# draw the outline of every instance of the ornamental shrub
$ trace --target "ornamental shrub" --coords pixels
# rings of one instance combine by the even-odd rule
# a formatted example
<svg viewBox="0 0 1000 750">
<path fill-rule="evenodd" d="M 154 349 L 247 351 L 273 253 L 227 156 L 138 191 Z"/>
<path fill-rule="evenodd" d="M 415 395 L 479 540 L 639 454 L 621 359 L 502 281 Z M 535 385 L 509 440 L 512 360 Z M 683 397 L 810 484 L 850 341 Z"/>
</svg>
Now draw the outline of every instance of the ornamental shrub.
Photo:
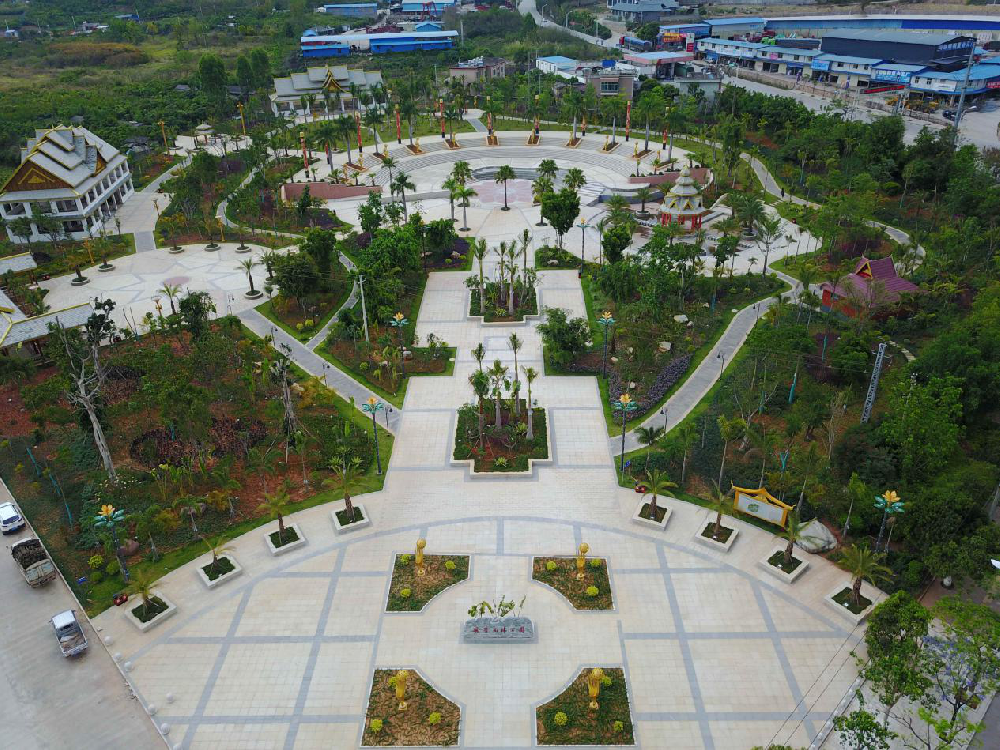
<svg viewBox="0 0 1000 750">
<path fill-rule="evenodd" d="M 405 598 L 409 598 L 410 597 L 412 592 L 410 588 L 403 588 L 400 592 L 401 597 Z"/>
<path fill-rule="evenodd" d="M 88 563 L 91 570 L 97 570 L 103 567 L 104 563 L 104 558 L 99 554 L 95 554 L 89 558 Z"/>
<path fill-rule="evenodd" d="M 554 723 L 558 726 L 561 727 L 566 725 L 568 721 L 568 717 L 565 713 L 560 711 L 555 714 L 553 718 Z"/>
<path fill-rule="evenodd" d="M 402 564 L 408 564 L 411 560 L 411 555 L 407 554 L 404 554 L 399 556 L 399 562 Z"/>
<path fill-rule="evenodd" d="M 382 730 L 383 726 L 383 720 L 375 718 L 371 720 L 370 724 L 370 728 L 373 733 L 378 734 Z"/>
<path fill-rule="evenodd" d="M 592 598 L 597 596 L 599 592 L 598 588 L 595 586 L 589 586 L 586 590 L 586 595 Z"/>
<path fill-rule="evenodd" d="M 624 729 L 624 725 L 622 721 L 616 720 L 613 724 L 613 730 L 617 733 L 621 733 Z"/>
<path fill-rule="evenodd" d="M 557 562 L 551 560 L 546 562 L 546 567 L 545 565 L 547 571 L 551 572 L 555 571 L 558 567 Z"/>
<path fill-rule="evenodd" d="M 439 724 L 442 718 L 440 712 L 435 711 L 429 715 L 427 720 L 428 724 L 433 725 Z"/>
<path fill-rule="evenodd" d="M 110 576 L 114 576 L 119 574 L 121 570 L 120 564 L 118 560 L 113 560 L 109 562 L 105 568 L 105 572 Z"/>
<path fill-rule="evenodd" d="M 609 687 L 612 685 L 613 681 L 611 677 L 607 675 L 603 675 L 601 682 L 603 687 Z"/>
<path fill-rule="evenodd" d="M 593 558 L 588 562 L 592 568 L 600 568 L 602 564 L 602 560 L 598 558 Z"/>
<path fill-rule="evenodd" d="M 454 571 L 456 567 L 455 561 L 449 560 L 445 562 L 445 566 L 446 570 L 450 571 Z"/>
</svg>

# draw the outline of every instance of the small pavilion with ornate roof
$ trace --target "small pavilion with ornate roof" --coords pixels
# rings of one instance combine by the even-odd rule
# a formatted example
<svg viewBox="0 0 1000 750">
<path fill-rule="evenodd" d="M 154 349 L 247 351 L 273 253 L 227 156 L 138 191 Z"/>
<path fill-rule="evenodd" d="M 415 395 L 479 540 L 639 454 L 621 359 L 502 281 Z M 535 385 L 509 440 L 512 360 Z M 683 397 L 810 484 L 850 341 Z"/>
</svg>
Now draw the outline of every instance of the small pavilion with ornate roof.
<svg viewBox="0 0 1000 750">
<path fill-rule="evenodd" d="M 705 216 L 709 211 L 704 206 L 700 188 L 692 177 L 690 168 L 684 167 L 680 172 L 674 184 L 665 196 L 662 204 L 659 209 L 661 224 L 666 225 L 676 223 L 691 231 L 699 229 Z"/>
</svg>

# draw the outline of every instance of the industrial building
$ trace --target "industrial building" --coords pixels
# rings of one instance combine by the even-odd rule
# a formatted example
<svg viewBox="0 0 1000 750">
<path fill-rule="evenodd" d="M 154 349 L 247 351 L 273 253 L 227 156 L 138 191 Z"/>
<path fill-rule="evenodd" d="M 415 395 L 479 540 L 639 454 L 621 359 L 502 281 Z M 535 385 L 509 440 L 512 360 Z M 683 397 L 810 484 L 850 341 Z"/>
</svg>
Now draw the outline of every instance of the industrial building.
<svg viewBox="0 0 1000 750">
<path fill-rule="evenodd" d="M 378 4 L 374 2 L 370 3 L 348 3 L 326 4 L 316 9 L 317 11 L 332 15 L 343 17 L 376 17 L 378 14 Z"/>
<path fill-rule="evenodd" d="M 642 23 L 655 22 L 666 16 L 673 15 L 679 11 L 679 5 L 673 0 L 618 0 L 617 2 L 609 3 L 608 8 L 616 19 L 628 22 Z"/>
<path fill-rule="evenodd" d="M 821 45 L 822 52 L 830 54 L 856 57 L 889 59 L 901 63 L 943 66 L 965 63 L 975 43 L 975 37 L 945 33 L 929 33 L 901 31 L 849 30 L 834 30 L 823 35 Z"/>
<path fill-rule="evenodd" d="M 459 33 L 453 30 L 443 31 L 428 31 L 390 32 L 351 32 L 339 34 L 318 34 L 313 31 L 307 31 L 300 39 L 302 55 L 306 57 L 316 57 L 346 55 L 356 52 L 368 52 L 375 54 L 398 52 L 435 50 L 452 48 Z"/>
</svg>

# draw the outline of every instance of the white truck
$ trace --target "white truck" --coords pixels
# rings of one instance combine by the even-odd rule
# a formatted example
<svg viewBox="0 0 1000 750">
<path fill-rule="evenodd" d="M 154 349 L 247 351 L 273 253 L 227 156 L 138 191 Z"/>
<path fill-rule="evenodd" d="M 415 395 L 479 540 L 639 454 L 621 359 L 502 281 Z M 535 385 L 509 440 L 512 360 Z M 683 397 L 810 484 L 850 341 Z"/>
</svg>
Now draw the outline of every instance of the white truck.
<svg viewBox="0 0 1000 750">
<path fill-rule="evenodd" d="M 41 543 L 37 538 L 28 538 L 18 542 L 11 547 L 11 553 L 28 585 L 34 588 L 40 587 L 52 581 L 56 576 L 56 569 Z"/>
<path fill-rule="evenodd" d="M 51 623 L 56 635 L 62 654 L 66 657 L 74 656 L 85 652 L 88 647 L 88 643 L 81 627 L 76 617 L 74 610 L 67 610 L 51 617 Z"/>
</svg>

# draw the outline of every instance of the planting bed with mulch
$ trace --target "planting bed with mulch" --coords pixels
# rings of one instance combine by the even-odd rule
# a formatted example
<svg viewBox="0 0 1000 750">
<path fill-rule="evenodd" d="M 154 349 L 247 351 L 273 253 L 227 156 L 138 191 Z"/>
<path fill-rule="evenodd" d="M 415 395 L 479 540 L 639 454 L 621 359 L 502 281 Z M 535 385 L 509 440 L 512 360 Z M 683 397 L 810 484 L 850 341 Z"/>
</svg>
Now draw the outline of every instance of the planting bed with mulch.
<svg viewBox="0 0 1000 750">
<path fill-rule="evenodd" d="M 576 560 L 572 557 L 536 557 L 533 561 L 532 578 L 553 588 L 565 597 L 577 610 L 611 610 L 614 606 L 613 596 L 607 569 L 607 561 L 602 558 L 588 558 L 584 570 L 584 580 L 577 580 Z M 596 587 L 597 593 L 593 595 L 586 593 L 590 587 Z M 555 568 L 551 570 L 549 563 L 555 563 Z"/>
<path fill-rule="evenodd" d="M 833 601 L 839 605 L 843 606 L 854 615 L 858 615 L 866 610 L 873 602 L 862 595 L 859 596 L 859 603 L 855 603 L 851 587 L 846 587 L 833 596 Z"/>
<path fill-rule="evenodd" d="M 459 707 L 440 694 L 415 672 L 410 669 L 405 690 L 406 709 L 400 712 L 395 690 L 394 676 L 397 670 L 377 669 L 374 674 L 367 709 L 365 727 L 362 740 L 363 746 L 450 746 L 458 744 L 461 715 Z"/>
<path fill-rule="evenodd" d="M 269 534 L 272 544 L 276 549 L 298 541 L 299 537 L 295 530 L 289 526 L 286 526 L 284 531 L 280 532 L 277 530 Z"/>
<path fill-rule="evenodd" d="M 346 508 L 335 513 L 337 519 L 340 524 L 346 526 L 356 522 L 362 521 L 364 519 L 364 515 L 359 507 L 355 506 L 352 508 L 353 512 L 353 517 L 349 519 Z"/>
<path fill-rule="evenodd" d="M 142 434 L 133 440 L 129 449 L 129 455 L 137 463 L 148 469 L 153 469 L 162 464 L 182 465 L 198 456 L 198 446 L 194 441 L 178 439 L 166 428 L 158 427 Z M 255 446 L 267 437 L 267 429 L 264 423 L 258 420 L 244 420 L 240 418 L 212 417 L 208 439 L 214 456 L 235 455 Z"/>
<path fill-rule="evenodd" d="M 151 596 L 147 603 L 143 603 L 136 607 L 132 608 L 131 612 L 140 622 L 144 623 L 148 622 L 158 615 L 167 610 L 168 605 L 158 597 Z"/>
<path fill-rule="evenodd" d="M 484 403 L 484 434 L 483 449 L 479 447 L 478 420 L 477 407 L 467 406 L 460 408 L 456 429 L 455 449 L 453 456 L 456 460 L 474 459 L 475 472 L 496 472 L 529 471 L 529 459 L 545 459 L 549 457 L 548 451 L 546 413 L 544 408 L 538 407 L 533 408 L 533 438 L 528 441 L 526 429 L 527 414 L 522 399 L 520 415 L 513 415 L 505 402 L 501 407 L 501 427 L 495 427 L 495 408 L 491 402 Z"/>
<path fill-rule="evenodd" d="M 225 556 L 219 556 L 218 559 L 201 568 L 211 582 L 226 574 L 232 572 L 235 568 L 231 559 Z"/>
<path fill-rule="evenodd" d="M 590 709 L 587 679 L 591 669 L 586 667 L 567 689 L 555 698 L 536 709 L 537 740 L 539 745 L 634 745 L 633 727 L 624 673 L 621 668 L 605 668 L 596 711 Z"/>
<path fill-rule="evenodd" d="M 469 315 L 474 316 L 483 315 L 483 322 L 488 323 L 519 322 L 524 320 L 526 316 L 533 316 L 538 315 L 537 295 L 533 287 L 529 288 L 522 294 L 520 287 L 515 293 L 513 315 L 509 314 L 506 302 L 506 297 L 500 298 L 497 292 L 499 285 L 494 282 L 487 282 L 486 287 L 486 303 L 480 314 L 479 295 L 478 289 L 473 289 L 471 293 Z"/>
<path fill-rule="evenodd" d="M 734 530 L 725 526 L 721 526 L 717 537 L 713 536 L 715 526 L 714 522 L 710 522 L 700 532 L 702 537 L 724 544 L 728 541 Z"/>
<path fill-rule="evenodd" d="M 424 555 L 425 576 L 416 575 L 415 556 L 408 554 L 397 554 L 395 559 L 386 608 L 387 612 L 400 611 L 420 611 L 437 595 L 449 587 L 467 579 L 469 572 L 469 557 L 464 555 Z M 447 566 L 450 561 L 454 567 Z"/>
<path fill-rule="evenodd" d="M 647 520 L 655 520 L 658 523 L 662 521 L 667 511 L 667 509 L 662 505 L 658 503 L 656 510 L 656 515 L 655 519 L 653 518 L 649 502 L 642 505 L 642 507 L 639 514 L 640 518 Z"/>
<path fill-rule="evenodd" d="M 777 551 L 767 559 L 768 564 L 778 569 L 787 574 L 791 574 L 802 564 L 802 560 L 792 556 L 790 563 L 786 563 L 784 551 Z"/>
</svg>

